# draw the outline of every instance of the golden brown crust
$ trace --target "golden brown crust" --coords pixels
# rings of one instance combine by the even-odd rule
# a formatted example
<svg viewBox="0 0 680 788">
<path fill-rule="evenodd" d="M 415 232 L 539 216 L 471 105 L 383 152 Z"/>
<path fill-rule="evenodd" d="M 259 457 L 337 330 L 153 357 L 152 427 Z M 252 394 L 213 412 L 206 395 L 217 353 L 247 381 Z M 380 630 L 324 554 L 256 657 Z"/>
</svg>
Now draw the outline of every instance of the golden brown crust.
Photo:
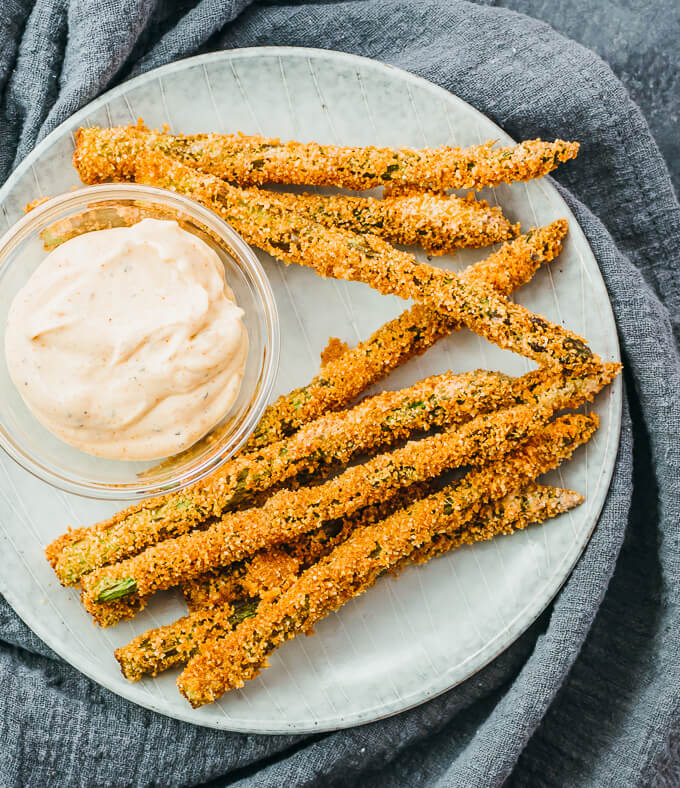
<svg viewBox="0 0 680 788">
<path fill-rule="evenodd" d="M 422 352 L 442 336 L 460 326 L 453 319 L 426 307 L 417 305 L 379 329 L 367 341 L 329 361 L 311 383 L 281 398 L 268 408 L 246 448 L 259 448 L 290 434 L 325 411 L 341 408 L 363 390 L 413 355 Z M 187 507 L 186 497 L 173 496 L 139 504 L 94 527 L 68 531 L 48 546 L 45 553 L 63 584 L 73 584 L 88 571 L 135 554 L 148 545 L 187 531 L 192 524 L 217 513 L 209 508 Z M 561 220 L 517 239 L 463 273 L 463 278 L 495 286 L 502 292 L 510 292 L 527 280 L 540 264 L 557 256 L 567 227 L 566 221 Z M 241 458 L 237 456 L 230 465 L 237 465 Z M 137 524 L 129 521 L 133 517 L 139 520 Z M 159 510 L 149 515 L 148 509 Z"/>
<path fill-rule="evenodd" d="M 553 412 L 566 407 L 574 407 L 590 399 L 618 373 L 618 365 L 599 365 L 580 371 L 582 376 L 574 377 L 565 369 L 546 370 L 530 373 L 521 380 L 527 389 L 518 392 L 528 403 L 478 417 L 464 424 L 373 458 L 358 466 L 351 467 L 338 476 L 319 486 L 295 491 L 283 490 L 271 497 L 261 508 L 228 515 L 204 531 L 197 531 L 162 542 L 125 561 L 103 568 L 84 577 L 82 599 L 86 608 L 101 625 L 108 626 L 126 616 L 127 608 L 121 609 L 119 603 L 128 595 L 146 596 L 217 567 L 241 560 L 259 550 L 289 541 L 327 521 L 348 515 L 362 507 L 379 501 L 386 491 L 434 478 L 446 470 L 470 463 L 482 463 L 501 455 L 539 431 Z"/>
<path fill-rule="evenodd" d="M 344 541 L 353 530 L 378 521 L 405 505 L 432 492 L 432 484 L 413 485 L 408 491 L 397 490 L 387 495 L 385 499 L 339 522 L 326 524 L 315 532 L 304 536 L 292 543 L 261 552 L 248 561 L 234 565 L 219 572 L 214 572 L 186 585 L 184 591 L 191 615 L 182 618 L 172 624 L 152 630 L 138 637 L 115 653 L 124 675 L 133 682 L 147 674 L 156 675 L 174 665 L 186 662 L 200 643 L 210 635 L 229 630 L 239 621 L 254 614 L 260 602 L 276 598 L 291 584 L 300 572 L 331 552 L 333 548 Z"/>
<path fill-rule="evenodd" d="M 192 168 L 162 153 L 153 143 L 159 136 L 135 130 L 115 129 L 100 133 L 98 149 L 96 135 L 87 130 L 88 145 L 80 145 L 73 157 L 84 179 L 115 177 L 163 187 L 187 194 L 216 211 L 239 231 L 247 241 L 286 263 L 295 263 L 309 266 L 322 276 L 364 282 L 380 292 L 418 301 L 447 314 L 490 341 L 541 363 L 574 365 L 594 357 L 582 338 L 564 328 L 530 312 L 522 306 L 512 303 L 487 286 L 468 282 L 459 275 L 417 261 L 412 255 L 398 250 L 377 236 L 357 234 L 337 228 L 323 227 L 277 201 L 275 193 L 239 190 L 210 175 L 202 175 Z"/>
<path fill-rule="evenodd" d="M 344 341 L 336 337 L 330 337 L 326 346 L 321 353 L 320 358 L 322 368 L 326 366 L 330 363 L 337 360 L 343 355 L 350 350 L 349 345 Z"/>
<path fill-rule="evenodd" d="M 259 601 L 273 601 L 296 579 L 301 568 L 307 568 L 317 560 L 329 554 L 332 548 L 344 540 L 345 536 L 332 544 L 328 541 L 324 546 L 324 553 L 301 567 L 294 557 L 279 549 L 259 554 L 250 562 L 252 587 L 243 587 L 246 597 L 233 596 L 233 586 L 228 573 L 211 577 L 203 586 L 193 586 L 200 592 L 191 597 L 193 602 L 203 601 L 202 606 L 190 608 L 191 613 L 175 622 L 146 632 L 115 652 L 124 676 L 133 682 L 145 675 L 155 675 L 175 665 L 186 663 L 208 638 L 223 636 L 242 620 L 255 614 Z M 456 547 L 501 533 L 509 533 L 530 523 L 538 523 L 568 510 L 581 503 L 582 497 L 570 491 L 533 484 L 482 508 L 460 533 L 437 533 L 432 541 L 409 556 L 408 561 L 421 563 Z M 410 501 L 401 501 L 405 506 L 423 496 L 417 495 Z M 383 518 L 375 518 L 361 523 L 375 522 Z"/>
<path fill-rule="evenodd" d="M 440 338 L 462 325 L 449 315 L 418 304 L 385 325 L 366 341 L 361 343 L 333 368 L 323 372 L 308 385 L 280 399 L 267 410 L 248 446 L 252 448 L 265 445 L 291 432 L 327 410 L 342 407 L 360 392 L 386 375 L 401 363 L 424 351 Z M 563 219 L 529 233 L 505 245 L 496 253 L 460 274 L 463 280 L 487 285 L 506 295 L 529 280 L 540 265 L 551 260 L 559 253 L 567 228 L 567 221 Z M 74 162 L 85 182 L 96 182 L 113 179 L 133 180 L 136 172 L 136 159 L 148 136 L 135 129 L 102 130 L 94 128 L 79 130 Z M 195 178 L 189 167 L 180 169 L 186 179 L 171 183 L 159 175 L 159 183 L 179 191 L 187 191 L 223 216 L 225 207 L 214 203 L 211 190 Z M 213 192 L 222 188 L 212 180 Z"/>
<path fill-rule="evenodd" d="M 414 504 L 377 524 L 356 531 L 327 557 L 309 569 L 275 602 L 261 605 L 254 617 L 248 619 L 224 637 L 209 640 L 190 661 L 177 681 L 180 691 L 194 707 L 213 701 L 230 689 L 239 687 L 266 667 L 268 656 L 282 643 L 299 633 L 309 631 L 317 621 L 372 585 L 381 574 L 400 565 L 403 560 L 426 545 L 439 533 L 455 533 L 484 502 L 500 498 L 571 456 L 576 447 L 589 439 L 597 425 L 597 418 L 579 415 L 563 416 L 548 425 L 543 432 L 499 461 L 470 472 L 458 483 Z M 479 538 L 488 538 L 482 526 Z"/>
<path fill-rule="evenodd" d="M 249 453 L 240 453 L 206 479 L 180 492 L 134 504 L 106 521 L 70 532 L 48 546 L 46 552 L 62 584 L 75 583 L 83 574 L 137 553 L 152 544 L 185 533 L 208 518 L 219 516 L 257 494 L 303 474 L 310 475 L 326 466 L 343 465 L 359 454 L 387 446 L 408 437 L 416 431 L 463 421 L 481 412 L 509 403 L 512 390 L 510 379 L 496 373 L 478 371 L 459 375 L 448 373 L 423 380 L 401 391 L 383 393 L 367 399 L 348 411 L 328 414 L 306 425 L 290 437 Z"/>
<path fill-rule="evenodd" d="M 579 143 L 557 140 L 551 143 L 536 139 L 501 148 L 494 148 L 492 142 L 466 148 L 446 147 L 416 150 L 406 148 L 346 147 L 292 141 L 283 143 L 278 140 L 258 136 L 202 134 L 191 136 L 163 136 L 161 143 L 165 151 L 211 174 L 239 184 L 285 183 L 315 185 L 333 185 L 355 190 L 361 190 L 387 184 L 404 184 L 433 190 L 456 189 L 473 189 L 541 177 L 578 154 Z"/>
</svg>

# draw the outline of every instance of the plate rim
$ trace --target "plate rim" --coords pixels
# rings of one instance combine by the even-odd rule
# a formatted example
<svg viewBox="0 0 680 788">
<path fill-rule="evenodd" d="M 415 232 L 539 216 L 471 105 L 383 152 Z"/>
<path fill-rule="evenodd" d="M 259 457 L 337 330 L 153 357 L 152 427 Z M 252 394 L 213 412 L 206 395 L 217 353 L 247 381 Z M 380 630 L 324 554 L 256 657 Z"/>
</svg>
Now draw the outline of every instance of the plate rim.
<svg viewBox="0 0 680 788">
<path fill-rule="evenodd" d="M 570 576 L 592 536 L 607 497 L 616 464 L 621 433 L 623 392 L 622 380 L 620 375 L 609 388 L 612 423 L 609 436 L 616 447 L 611 449 L 613 457 L 610 467 L 600 470 L 604 474 L 602 499 L 592 512 L 590 526 L 577 552 L 569 563 L 565 555 L 545 584 L 502 630 L 496 633 L 490 642 L 505 636 L 491 655 L 463 677 L 434 689 L 422 688 L 415 692 L 416 697 L 405 702 L 397 700 L 383 703 L 377 715 L 370 709 L 337 716 L 334 723 L 297 724 L 293 722 L 285 725 L 268 720 L 256 727 L 251 724 L 222 724 L 219 718 L 211 719 L 197 718 L 187 704 L 186 712 L 163 709 L 149 697 L 133 697 L 139 685 L 131 684 L 129 693 L 124 693 L 120 687 L 95 675 L 85 660 L 67 654 L 67 648 L 56 642 L 39 621 L 37 626 L 27 623 L 34 618 L 9 587 L 4 575 L 0 575 L 0 592 L 21 619 L 46 645 L 66 662 L 94 682 L 129 702 L 171 718 L 200 727 L 233 732 L 270 735 L 330 732 L 366 724 L 391 717 L 418 706 L 441 695 L 468 680 L 492 662 L 526 632 L 553 601 Z M 267 56 L 305 56 L 331 60 L 343 60 L 385 72 L 394 72 L 401 78 L 421 87 L 438 92 L 445 101 L 457 104 L 493 125 L 502 137 L 513 139 L 489 117 L 455 94 L 424 78 L 396 66 L 367 57 L 329 49 L 287 46 L 260 46 L 219 50 L 181 59 L 147 71 L 108 90 L 65 119 L 39 142 L 10 174 L 0 190 L 0 204 L 5 200 L 17 182 L 66 129 L 136 86 L 171 73 L 211 61 Z M 599 269 L 599 264 L 586 235 L 568 204 L 548 176 L 548 185 L 561 201 L 572 232 L 576 229 Z M 621 361 L 620 345 L 611 301 L 603 279 L 607 296 L 605 309 L 614 326 L 614 345 L 616 361 Z M 0 529 L 2 540 L 10 540 L 4 529 Z M 466 661 L 474 658 L 474 653 L 467 657 Z"/>
</svg>

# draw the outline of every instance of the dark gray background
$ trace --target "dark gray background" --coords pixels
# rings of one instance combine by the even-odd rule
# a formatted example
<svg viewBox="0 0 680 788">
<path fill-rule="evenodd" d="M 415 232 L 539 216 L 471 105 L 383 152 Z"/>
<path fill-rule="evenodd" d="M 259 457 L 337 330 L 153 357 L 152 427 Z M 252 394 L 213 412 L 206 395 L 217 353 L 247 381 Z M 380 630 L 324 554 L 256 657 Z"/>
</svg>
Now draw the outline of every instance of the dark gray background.
<svg viewBox="0 0 680 788">
<path fill-rule="evenodd" d="M 597 52 L 609 65 L 626 87 L 633 99 L 641 108 L 670 169 L 676 193 L 680 193 L 680 127 L 680 0 L 571 0 L 498 0 L 491 4 L 516 10 L 547 22 L 558 31 Z"/>
</svg>

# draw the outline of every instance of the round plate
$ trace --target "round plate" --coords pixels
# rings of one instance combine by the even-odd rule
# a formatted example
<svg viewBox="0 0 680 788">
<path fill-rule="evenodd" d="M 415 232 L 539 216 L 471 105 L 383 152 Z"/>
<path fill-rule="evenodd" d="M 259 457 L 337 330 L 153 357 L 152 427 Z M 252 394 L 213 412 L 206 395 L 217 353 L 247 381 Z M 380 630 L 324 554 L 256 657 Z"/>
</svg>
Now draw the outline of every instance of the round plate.
<svg viewBox="0 0 680 788">
<path fill-rule="evenodd" d="M 376 587 L 318 624 L 314 638 L 299 637 L 273 655 L 271 668 L 242 690 L 229 693 L 218 702 L 193 712 L 175 688 L 176 671 L 131 685 L 122 677 L 112 651 L 145 629 L 172 621 L 186 612 L 177 593 L 160 594 L 140 617 L 105 631 L 94 627 L 79 603 L 77 590 L 62 588 L 44 558 L 43 547 L 69 526 L 89 524 L 112 513 L 116 505 L 82 499 L 55 490 L 31 476 L 5 457 L 0 457 L 0 533 L 5 560 L 0 589 L 19 615 L 49 646 L 93 680 L 143 706 L 195 724 L 240 731 L 282 733 L 329 730 L 375 720 L 421 703 L 471 676 L 515 640 L 549 603 L 572 569 L 594 528 L 609 485 L 618 444 L 622 389 L 619 379 L 594 403 L 602 425 L 592 441 L 546 481 L 579 490 L 587 497 L 583 506 L 542 526 L 454 552 L 394 578 L 382 578 Z M 167 123 L 177 132 L 234 131 L 338 144 L 407 146 L 470 145 L 494 138 L 505 144 L 511 139 L 487 118 L 451 94 L 413 75 L 369 60 L 327 51 L 286 48 L 260 48 L 215 53 L 174 63 L 119 86 L 76 114 L 52 133 L 23 162 L 0 191 L 1 218 L 9 225 L 20 217 L 25 204 L 40 195 L 54 195 L 79 183 L 71 164 L 74 131 L 81 125 L 129 124 L 141 116 L 150 127 Z M 619 360 L 616 330 L 606 290 L 590 247 L 572 215 L 552 184 L 546 179 L 484 191 L 481 195 L 502 205 L 508 217 L 527 228 L 567 216 L 571 229 L 560 259 L 543 268 L 518 296 L 524 305 L 586 336 L 594 350 L 608 360 Z M 275 292 L 281 319 L 281 364 L 275 394 L 286 392 L 310 379 L 318 369 L 320 352 L 332 334 L 354 344 L 404 308 L 402 300 L 380 296 L 365 285 L 320 279 L 310 269 L 283 266 L 259 252 Z M 380 384 L 380 388 L 395 388 L 444 370 L 462 371 L 482 367 L 520 375 L 531 367 L 529 362 L 489 344 L 465 330 L 443 340 Z M 480 250 L 434 261 L 455 271 L 490 253 Z"/>
</svg>

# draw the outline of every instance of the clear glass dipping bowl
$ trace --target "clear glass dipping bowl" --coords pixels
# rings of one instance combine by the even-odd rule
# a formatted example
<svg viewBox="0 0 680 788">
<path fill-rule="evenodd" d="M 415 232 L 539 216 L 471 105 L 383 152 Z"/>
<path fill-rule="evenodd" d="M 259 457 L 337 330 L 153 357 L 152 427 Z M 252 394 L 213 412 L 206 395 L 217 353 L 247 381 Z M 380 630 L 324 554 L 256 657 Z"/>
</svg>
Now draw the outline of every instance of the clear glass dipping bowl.
<svg viewBox="0 0 680 788">
<path fill-rule="evenodd" d="M 259 420 L 271 394 L 279 363 L 279 320 L 274 297 L 267 278 L 255 254 L 242 238 L 214 213 L 187 198 L 162 189 L 130 184 L 88 186 L 53 198 L 33 209 L 0 239 L 0 334 L 3 361 L 0 365 L 0 445 L 18 464 L 56 488 L 89 497 L 116 500 L 147 497 L 178 490 L 212 473 L 243 445 Z M 160 461 L 131 462 L 98 458 L 67 445 L 43 427 L 25 404 L 9 376 L 3 347 L 8 314 L 13 298 L 49 252 L 45 245 L 82 232 L 135 223 L 145 217 L 177 220 L 183 228 L 199 236 L 217 252 L 224 264 L 227 281 L 245 314 L 243 318 L 250 345 L 239 395 L 226 417 L 194 446 L 179 454 Z"/>
</svg>

